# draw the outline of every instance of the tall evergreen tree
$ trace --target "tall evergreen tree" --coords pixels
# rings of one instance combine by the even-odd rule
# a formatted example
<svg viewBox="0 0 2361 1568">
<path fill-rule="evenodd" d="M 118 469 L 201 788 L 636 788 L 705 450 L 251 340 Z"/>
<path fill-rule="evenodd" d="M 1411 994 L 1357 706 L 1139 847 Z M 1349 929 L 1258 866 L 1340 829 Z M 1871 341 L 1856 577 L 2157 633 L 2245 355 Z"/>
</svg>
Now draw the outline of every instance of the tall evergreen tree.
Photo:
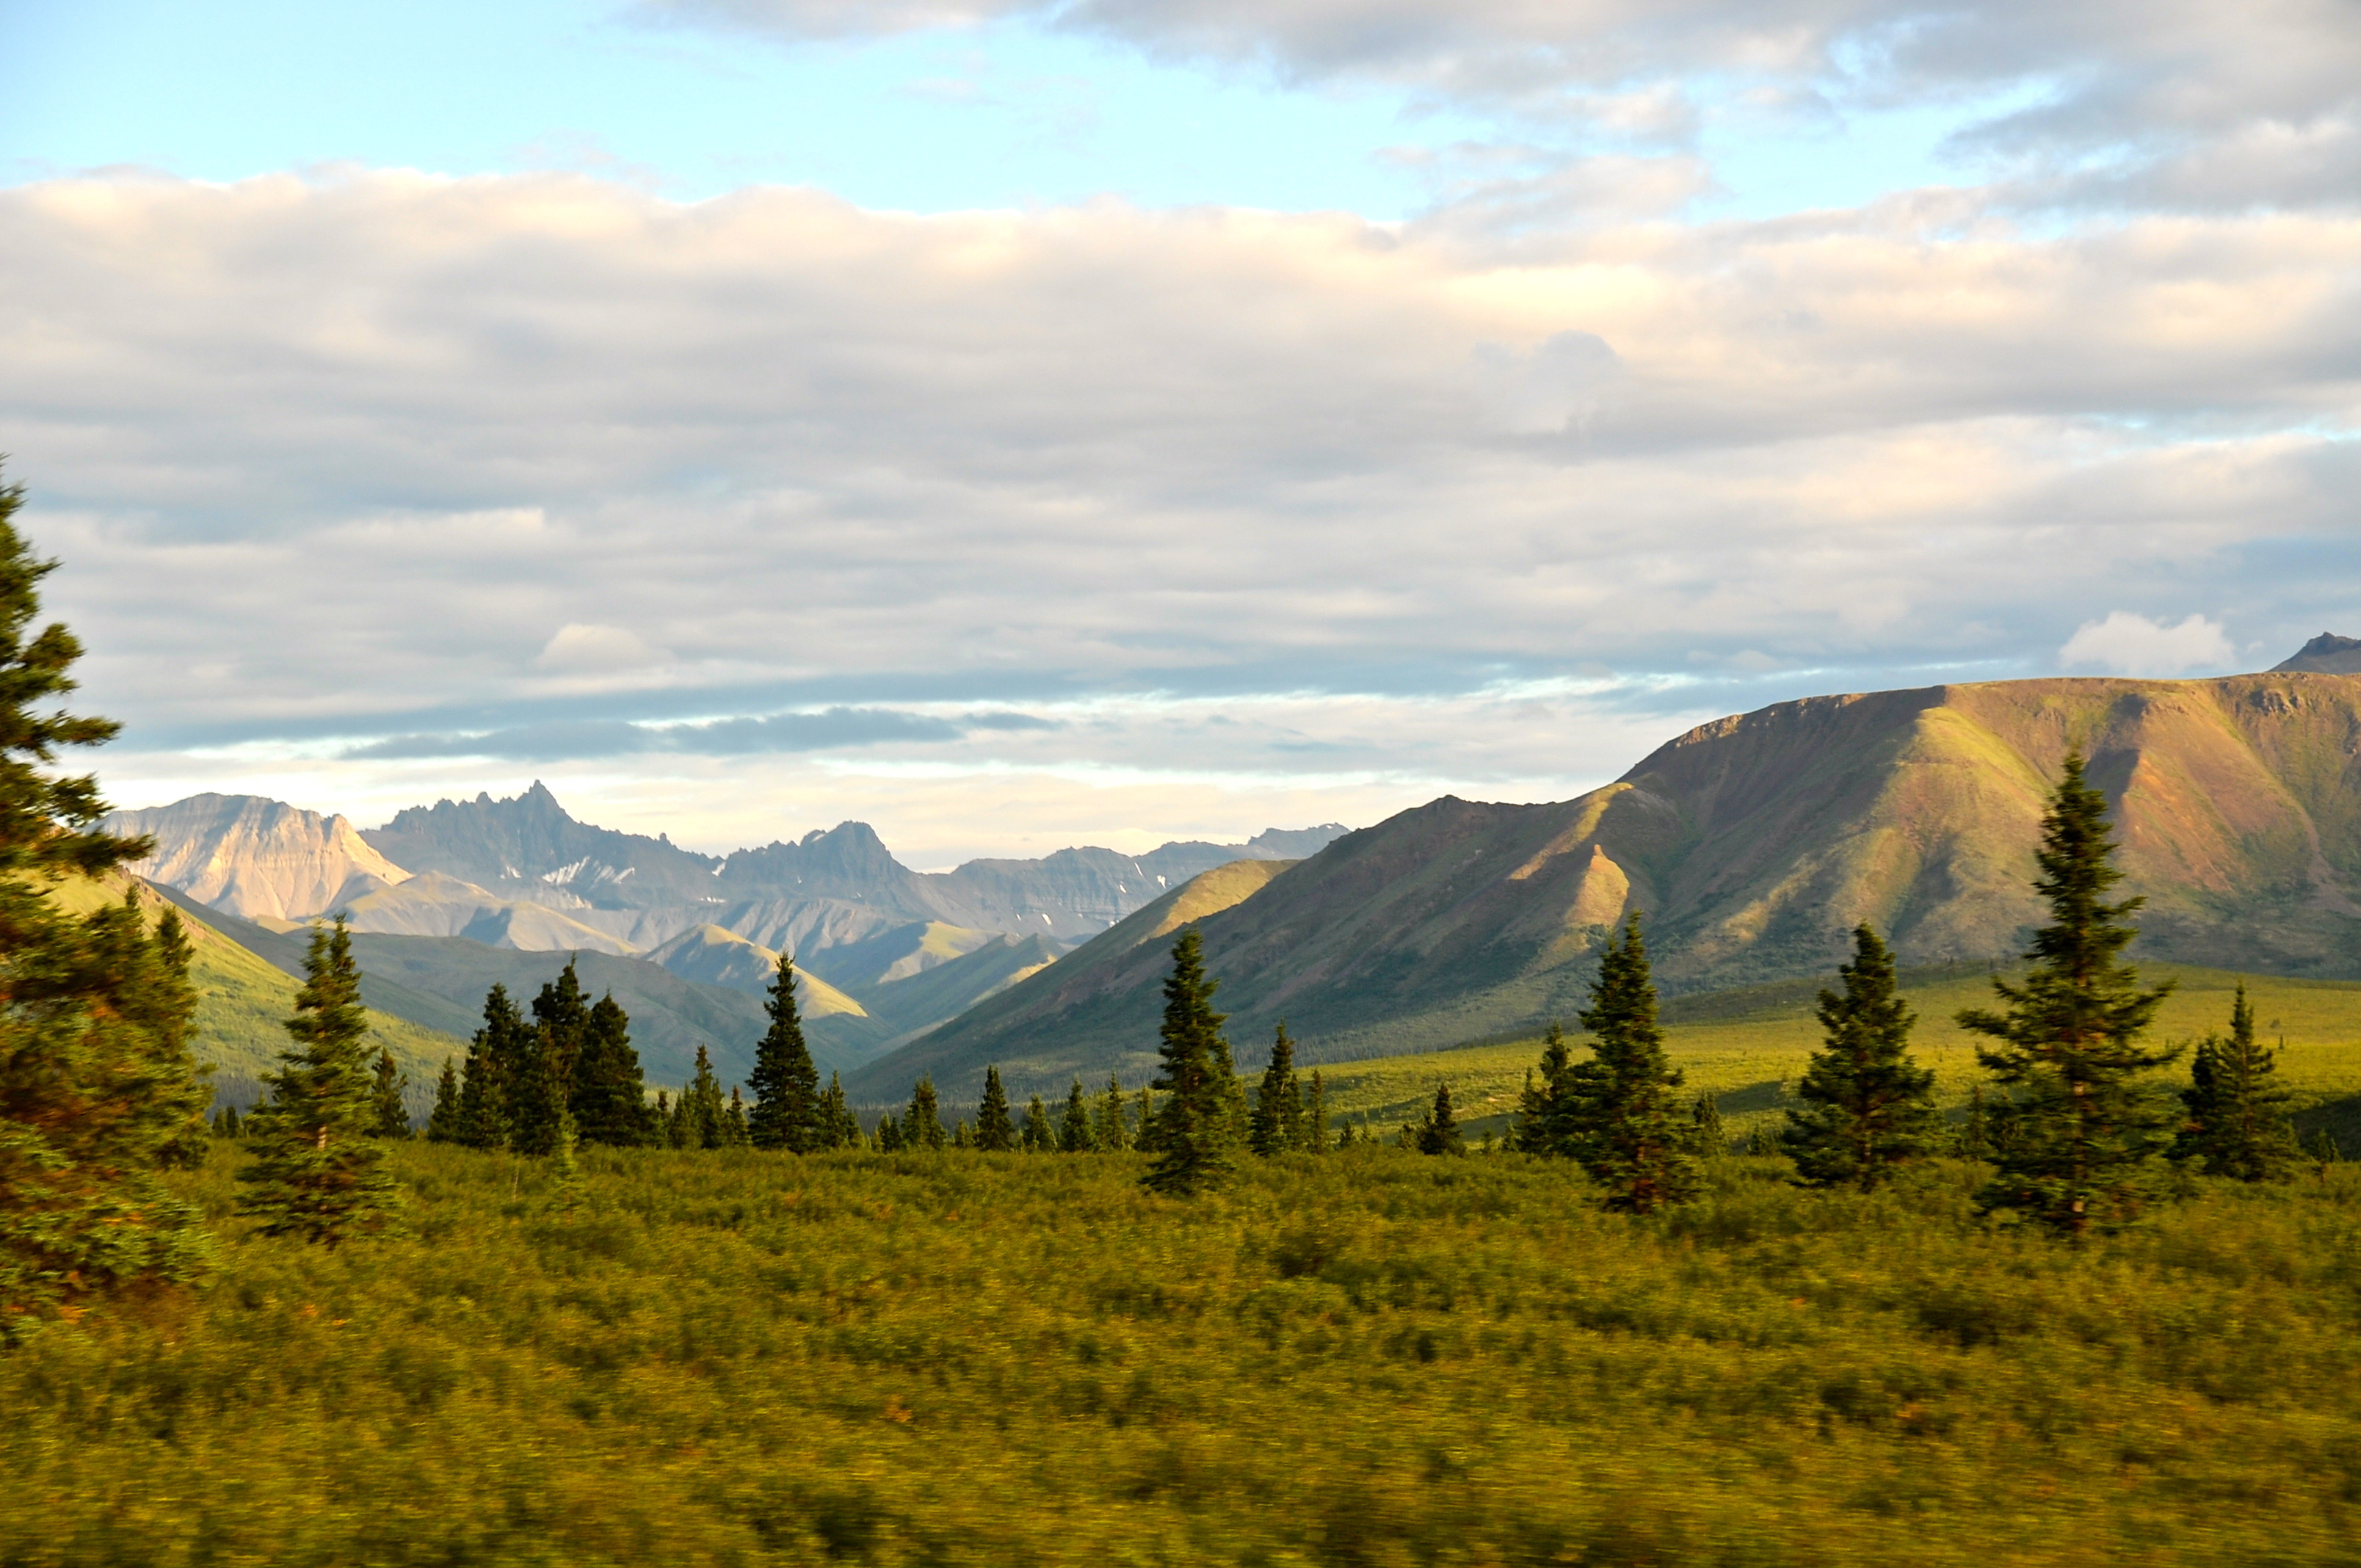
<svg viewBox="0 0 2361 1568">
<path fill-rule="evenodd" d="M 570 1108 L 580 1142 L 615 1146 L 639 1146 L 655 1138 L 641 1060 L 631 1040 L 629 1015 L 609 991 L 588 1012 L 573 1075 Z"/>
<path fill-rule="evenodd" d="M 1465 1154 L 1464 1137 L 1458 1126 L 1447 1082 L 1440 1083 L 1432 1107 L 1417 1131 L 1415 1142 L 1418 1152 L 1431 1156 Z"/>
<path fill-rule="evenodd" d="M 747 1146 L 752 1143 L 747 1110 L 741 1097 L 740 1085 L 732 1084 L 722 1124 L 721 1146 Z"/>
<path fill-rule="evenodd" d="M 863 1134 L 858 1118 L 849 1105 L 838 1074 L 832 1071 L 829 1088 L 823 1096 L 822 1120 L 827 1132 L 827 1146 L 832 1148 L 859 1148 L 863 1141 Z"/>
<path fill-rule="evenodd" d="M 1131 1138 L 1126 1120 L 1125 1097 L 1117 1078 L 1111 1075 L 1105 1089 L 1098 1098 L 1094 1107 L 1092 1129 L 1093 1146 L 1103 1152 L 1120 1153 L 1131 1147 Z"/>
<path fill-rule="evenodd" d="M 2160 1145 L 2161 1118 L 2139 1075 L 2171 1060 L 2175 1052 L 2150 1050 L 2139 1044 L 2171 986 L 2143 990 L 2121 954 L 2136 935 L 2132 919 L 2144 900 L 2106 901 L 2123 873 L 2114 865 L 2104 796 L 2086 782 L 2082 757 L 2070 753 L 2043 825 L 2036 888 L 2049 904 L 2052 922 L 2036 933 L 2024 981 L 1993 981 L 2004 1010 L 1965 1010 L 1957 1016 L 1960 1026 L 1997 1042 L 1978 1051 L 1980 1062 L 2010 1092 L 1996 1119 L 2002 1125 L 1994 1175 L 1977 1198 L 1983 1212 L 2008 1211 L 2071 1236 L 2130 1221 L 2147 1196 L 2143 1167 Z"/>
<path fill-rule="evenodd" d="M 511 1146 L 519 1152 L 538 1157 L 557 1154 L 572 1115 L 574 1080 L 588 1031 L 589 1011 L 573 961 L 569 960 L 555 981 L 546 982 L 532 1004 L 533 1027 L 512 1042 L 508 1080 Z"/>
<path fill-rule="evenodd" d="M 446 1057 L 438 1080 L 435 1100 L 426 1125 L 425 1135 L 428 1141 L 437 1143 L 456 1143 L 460 1142 L 461 1105 L 457 1074 L 454 1059 Z"/>
<path fill-rule="evenodd" d="M 2289 1114 L 2290 1095 L 2276 1082 L 2276 1053 L 2256 1039 L 2253 1010 L 2242 981 L 2235 991 L 2227 1038 L 2209 1034 L 2195 1047 L 2191 1086 L 2180 1093 L 2185 1117 L 2169 1153 L 2177 1160 L 2194 1160 L 2204 1174 L 2251 1182 L 2284 1179 L 2290 1172 L 2299 1150 Z"/>
<path fill-rule="evenodd" d="M 1509 1137 L 1510 1147 L 1532 1154 L 1575 1157 L 1580 1137 L 1574 1123 L 1574 1097 L 1571 1086 L 1573 1061 L 1560 1025 L 1554 1021 L 1545 1034 L 1538 1073 L 1529 1069 L 1520 1098 L 1520 1109 Z"/>
<path fill-rule="evenodd" d="M 1234 1168 L 1234 1106 L 1236 1097 L 1235 1073 L 1227 1042 L 1220 1028 L 1225 1018 L 1211 1006 L 1220 982 L 1203 973 L 1201 937 L 1192 926 L 1180 934 L 1172 951 L 1172 970 L 1164 987 L 1166 1004 L 1159 1037 L 1160 1073 L 1151 1087 L 1168 1097 L 1156 1114 L 1151 1145 L 1158 1157 L 1143 1179 L 1153 1191 L 1186 1196 L 1223 1181 Z"/>
<path fill-rule="evenodd" d="M 1788 1111 L 1781 1142 L 1805 1184 L 1820 1187 L 1850 1186 L 1871 1191 L 1906 1166 L 1933 1153 L 1941 1123 L 1933 1102 L 1934 1074 L 1914 1062 L 1908 1040 L 1916 1016 L 1896 992 L 1893 954 L 1865 921 L 1855 929 L 1855 959 L 1839 968 L 1844 992 L 1819 991 L 1817 1014 L 1825 1041 L 1811 1059 L 1796 1091 L 1805 1105 Z"/>
<path fill-rule="evenodd" d="M 401 1072 L 390 1049 L 381 1049 L 377 1059 L 372 1088 L 372 1101 L 375 1117 L 373 1133 L 383 1139 L 406 1140 L 412 1135 L 406 1100 L 409 1080 L 406 1074 Z"/>
<path fill-rule="evenodd" d="M 1076 1076 L 1072 1080 L 1058 1135 L 1058 1147 L 1064 1153 L 1090 1153 L 1094 1146 L 1088 1103 L 1080 1077 Z"/>
<path fill-rule="evenodd" d="M 263 1234 L 291 1235 L 332 1247 L 349 1236 L 386 1229 L 394 1216 L 397 1197 L 391 1179 L 382 1168 L 383 1153 L 373 1138 L 379 1115 L 363 1044 L 368 1024 L 345 920 L 340 915 L 330 927 L 314 925 L 305 958 L 306 979 L 297 996 L 295 1014 L 284 1024 L 293 1044 L 280 1055 L 280 1069 L 263 1078 L 270 1094 L 255 1162 L 238 1175 L 247 1186 L 236 1207 L 257 1218 Z"/>
<path fill-rule="evenodd" d="M 202 1149 L 202 1115 L 213 1094 L 190 1049 L 196 994 L 187 981 L 189 947 L 177 916 L 166 914 L 151 932 L 135 893 L 83 918 L 69 914 L 53 896 L 60 882 L 104 876 L 152 851 L 151 840 L 116 839 L 97 826 L 107 810 L 93 776 L 54 776 L 60 749 L 100 746 L 118 732 L 115 722 L 64 711 L 81 644 L 62 623 L 38 629 L 39 583 L 57 565 L 37 557 L 13 522 L 23 490 L 0 485 L 0 1344 L 23 1336 L 80 1299 L 191 1278 L 207 1256 L 196 1210 L 159 1185 L 158 1167 L 183 1162 Z"/>
<path fill-rule="evenodd" d="M 949 1135 L 940 1120 L 937 1091 L 930 1076 L 921 1076 L 915 1084 L 912 1098 L 900 1128 L 904 1147 L 914 1150 L 939 1150 L 947 1145 Z"/>
<path fill-rule="evenodd" d="M 1320 1070 L 1315 1069 L 1312 1074 L 1304 1114 L 1302 1146 L 1310 1153 L 1324 1155 L 1331 1147 L 1323 1080 Z"/>
<path fill-rule="evenodd" d="M 1577 1016 L 1595 1039 L 1593 1059 L 1572 1066 L 1562 1080 L 1576 1159 L 1606 1190 L 1606 1204 L 1612 1210 L 1641 1213 L 1689 1201 L 1697 1191 L 1698 1176 L 1685 1104 L 1676 1093 L 1684 1076 L 1670 1067 L 1657 1017 L 1657 999 L 1642 939 L 1640 916 L 1635 911 L 1619 937 L 1609 936 L 1591 992 L 1591 1005 Z"/>
<path fill-rule="evenodd" d="M 802 1154 L 825 1146 L 817 1070 L 802 1031 L 795 991 L 796 976 L 791 955 L 782 951 L 764 1004 L 771 1023 L 758 1047 L 751 1083 L 758 1100 L 749 1125 L 756 1146 Z"/>
<path fill-rule="evenodd" d="M 706 1046 L 700 1042 L 697 1052 L 692 1080 L 683 1090 L 675 1108 L 675 1146 L 696 1149 L 721 1147 L 728 1138 L 727 1107 Z"/>
<path fill-rule="evenodd" d="M 996 1066 L 988 1066 L 985 1084 L 975 1127 L 974 1146 L 983 1151 L 999 1153 L 1013 1152 L 1016 1146 L 1016 1130 L 1009 1113 L 1007 1099 Z"/>
<path fill-rule="evenodd" d="M 1019 1133 L 1020 1146 L 1027 1153 L 1054 1153 L 1059 1146 L 1056 1127 L 1040 1096 L 1037 1092 L 1030 1099 Z"/>
<path fill-rule="evenodd" d="M 536 1059 L 532 1047 L 533 1034 L 501 984 L 495 983 L 486 996 L 483 1025 L 473 1036 L 463 1069 L 460 1096 L 460 1142 L 474 1148 L 489 1149 L 506 1147 L 510 1137 L 511 1078 Z"/>
<path fill-rule="evenodd" d="M 890 1110 L 882 1114 L 875 1134 L 878 1150 L 882 1153 L 899 1153 L 906 1146 L 899 1122 Z"/>
<path fill-rule="evenodd" d="M 1248 1121 L 1248 1147 L 1254 1154 L 1266 1157 L 1297 1149 L 1303 1142 L 1303 1110 L 1301 1091 L 1293 1066 L 1293 1044 L 1282 1019 L 1277 1025 L 1267 1070 L 1257 1085 Z"/>
</svg>

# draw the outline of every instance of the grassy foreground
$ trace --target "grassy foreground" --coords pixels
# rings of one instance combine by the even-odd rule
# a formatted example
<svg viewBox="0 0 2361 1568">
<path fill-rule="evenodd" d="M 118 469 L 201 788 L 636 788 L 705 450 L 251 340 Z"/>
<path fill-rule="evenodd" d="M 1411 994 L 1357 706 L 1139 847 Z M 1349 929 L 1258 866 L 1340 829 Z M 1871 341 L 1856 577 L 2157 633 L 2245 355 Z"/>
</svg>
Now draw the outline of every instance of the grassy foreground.
<svg viewBox="0 0 2361 1568">
<path fill-rule="evenodd" d="M 1650 1222 L 1597 1214 L 1567 1168 L 1513 1158 L 1427 1159 L 1385 1147 L 1246 1168 L 1226 1194 L 1191 1206 L 1143 1195 L 1132 1157 L 592 1153 L 569 1196 L 546 1167 L 426 1145 L 398 1149 L 412 1234 L 330 1252 L 239 1236 L 225 1146 L 185 1184 L 215 1214 L 224 1269 L 210 1290 L 60 1325 L 0 1361 L 0 1563 L 2354 1563 L 2361 1535 L 2361 1168 L 2271 1190 L 2195 1184 L 2146 1231 L 2078 1250 L 1971 1221 L 1964 1166 L 1938 1169 L 1916 1191 L 1868 1200 L 1795 1191 L 1770 1162 L 1719 1161 L 1706 1201 Z"/>
</svg>

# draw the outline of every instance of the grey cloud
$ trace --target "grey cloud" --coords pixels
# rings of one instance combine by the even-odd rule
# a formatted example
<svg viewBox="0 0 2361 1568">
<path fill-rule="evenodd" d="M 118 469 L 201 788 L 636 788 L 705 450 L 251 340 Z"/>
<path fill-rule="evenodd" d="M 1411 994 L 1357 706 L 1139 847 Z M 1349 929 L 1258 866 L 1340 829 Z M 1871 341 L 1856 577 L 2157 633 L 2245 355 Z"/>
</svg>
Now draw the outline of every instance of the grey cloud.
<svg viewBox="0 0 2361 1568">
<path fill-rule="evenodd" d="M 36 543 L 64 559 L 50 601 L 85 637 L 92 705 L 190 747 L 384 736 L 362 761 L 614 756 L 655 771 L 692 759 L 909 742 L 926 754 L 1189 767 L 1203 749 L 1151 734 L 1154 694 L 1396 694 L 1350 736 L 1290 720 L 1369 766 L 1422 706 L 1600 664 L 1642 676 L 1752 652 L 1788 669 L 1854 671 L 2044 658 L 2093 616 L 2218 620 L 2239 642 L 2315 633 L 2323 580 L 2361 585 L 2349 538 L 2355 366 L 2361 363 L 2361 231 L 2320 214 L 2218 217 L 2021 234 L 1966 200 L 1688 231 L 1649 223 L 1517 238 L 1254 213 L 1082 210 L 923 218 L 862 213 L 814 193 L 759 190 L 687 207 L 565 176 L 445 181 L 394 174 L 216 186 L 86 181 L 0 192 L 0 411 Z M 644 665 L 551 667 L 542 655 L 561 627 L 617 626 L 669 656 Z M 2265 551 L 2308 541 L 2330 562 L 2292 583 Z M 1104 723 L 1089 700 L 1140 697 Z"/>
<path fill-rule="evenodd" d="M 620 721 L 545 722 L 478 733 L 401 735 L 351 748 L 344 755 L 354 760 L 402 760 L 434 758 L 491 758 L 526 762 L 564 761 L 653 753 L 721 756 L 839 751 L 892 742 L 950 741 L 961 738 L 961 726 L 931 717 L 888 710 L 839 707 L 820 711 L 654 726 Z"/>
</svg>

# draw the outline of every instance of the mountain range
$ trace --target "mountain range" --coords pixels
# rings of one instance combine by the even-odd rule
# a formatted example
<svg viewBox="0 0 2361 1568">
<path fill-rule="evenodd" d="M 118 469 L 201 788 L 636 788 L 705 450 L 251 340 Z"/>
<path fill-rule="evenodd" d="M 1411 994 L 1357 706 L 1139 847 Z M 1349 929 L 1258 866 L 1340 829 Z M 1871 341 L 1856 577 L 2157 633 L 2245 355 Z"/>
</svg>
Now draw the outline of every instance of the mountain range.
<svg viewBox="0 0 2361 1568">
<path fill-rule="evenodd" d="M 858 822 L 722 857 L 575 822 L 540 785 L 511 800 L 441 801 L 370 831 L 273 803 L 213 795 L 112 819 L 116 830 L 158 835 L 148 872 L 224 931 L 287 970 L 298 957 L 284 930 L 324 897 L 352 908 L 376 1008 L 429 1027 L 462 1034 L 493 978 L 529 996 L 567 951 L 633 1011 L 653 1080 L 677 1082 L 697 1042 L 709 1042 L 726 1078 L 743 1075 L 761 1028 L 759 997 L 783 942 L 796 945 L 814 1053 L 865 1103 L 897 1101 L 923 1071 L 957 1102 L 997 1063 L 1013 1091 L 1061 1091 L 1070 1074 L 1141 1079 L 1151 1061 L 1171 934 L 1199 929 L 1242 1066 L 1256 1064 L 1282 1018 L 1310 1061 L 1415 1051 L 1530 1030 L 1579 1010 L 1606 931 L 1642 910 L 1659 982 L 1673 996 L 1831 973 L 1859 921 L 1876 923 L 1909 967 L 2013 963 L 2044 910 L 2032 887 L 2037 824 L 2065 754 L 2079 749 L 2114 809 L 2126 893 L 2146 899 L 2138 954 L 2289 977 L 2361 977 L 2361 641 L 2323 634 L 2275 672 L 2205 680 L 2050 679 L 1811 697 L 1717 720 L 1671 740 L 1612 783 L 1567 801 L 1527 806 L 1438 799 L 1356 832 L 1264 833 L 1246 845 L 1172 844 L 1137 858 L 1097 849 L 913 873 Z"/>
<path fill-rule="evenodd" d="M 682 1080 L 702 1043 L 727 1081 L 744 1075 L 765 1023 L 760 1005 L 784 946 L 798 958 L 800 1007 L 821 1069 L 850 1069 L 966 1009 L 1203 870 L 1233 861 L 1303 854 L 1345 831 L 1340 826 L 1262 833 L 1246 844 L 1170 843 L 1138 857 L 1083 847 L 1034 861 L 979 860 L 941 874 L 909 872 L 862 822 L 719 857 L 579 822 L 539 783 L 522 795 L 413 807 L 376 830 L 261 797 L 208 795 L 106 817 L 107 831 L 154 839 L 155 850 L 133 869 L 196 918 L 288 974 L 301 974 L 302 941 L 292 934 L 330 910 L 348 913 L 372 1007 L 460 1038 L 472 1032 L 491 983 L 528 999 L 571 957 L 593 993 L 611 990 L 629 1013 L 652 1081 Z"/>
<path fill-rule="evenodd" d="M 1011 1091 L 1062 1088 L 1070 1072 L 1139 1071 L 1152 1054 L 1170 931 L 1196 925 L 1243 1064 L 1257 1061 L 1282 1017 L 1309 1061 L 1418 1050 L 1539 1026 L 1579 1010 L 1605 931 L 1630 911 L 1642 911 L 1659 983 L 1675 994 L 1832 972 L 1857 922 L 1873 921 L 1910 966 L 2014 962 L 2045 910 L 2031 887 L 2039 818 L 2067 751 L 2080 749 L 2114 809 L 2127 893 L 2146 898 L 2138 951 L 2156 958 L 2302 977 L 2361 976 L 2361 677 L 2299 669 L 2211 680 L 2040 679 L 1810 698 L 1715 721 L 1672 740 L 1613 783 L 1567 802 L 1523 806 L 1442 798 L 1345 837 L 1293 867 L 1213 872 L 847 1080 L 858 1095 L 889 1100 L 923 1069 L 954 1100 L 972 1095 L 986 1063 L 1001 1063 Z M 2301 658 L 2361 652 L 2315 642 Z"/>
</svg>

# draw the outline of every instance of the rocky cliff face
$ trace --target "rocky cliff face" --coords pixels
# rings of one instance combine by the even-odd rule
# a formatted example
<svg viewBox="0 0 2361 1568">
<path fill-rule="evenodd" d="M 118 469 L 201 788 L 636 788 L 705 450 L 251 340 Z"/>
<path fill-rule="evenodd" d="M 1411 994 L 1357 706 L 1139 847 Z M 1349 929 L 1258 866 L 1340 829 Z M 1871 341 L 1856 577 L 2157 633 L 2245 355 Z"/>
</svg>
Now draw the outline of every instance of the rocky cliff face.
<svg viewBox="0 0 2361 1568">
<path fill-rule="evenodd" d="M 410 872 L 368 845 L 343 816 L 324 816 L 260 798 L 207 794 L 158 808 L 111 813 L 102 823 L 103 829 L 122 838 L 154 836 L 157 853 L 133 868 L 138 874 L 188 893 L 202 902 L 245 918 L 289 919 L 314 914 L 409 879 Z"/>
</svg>

